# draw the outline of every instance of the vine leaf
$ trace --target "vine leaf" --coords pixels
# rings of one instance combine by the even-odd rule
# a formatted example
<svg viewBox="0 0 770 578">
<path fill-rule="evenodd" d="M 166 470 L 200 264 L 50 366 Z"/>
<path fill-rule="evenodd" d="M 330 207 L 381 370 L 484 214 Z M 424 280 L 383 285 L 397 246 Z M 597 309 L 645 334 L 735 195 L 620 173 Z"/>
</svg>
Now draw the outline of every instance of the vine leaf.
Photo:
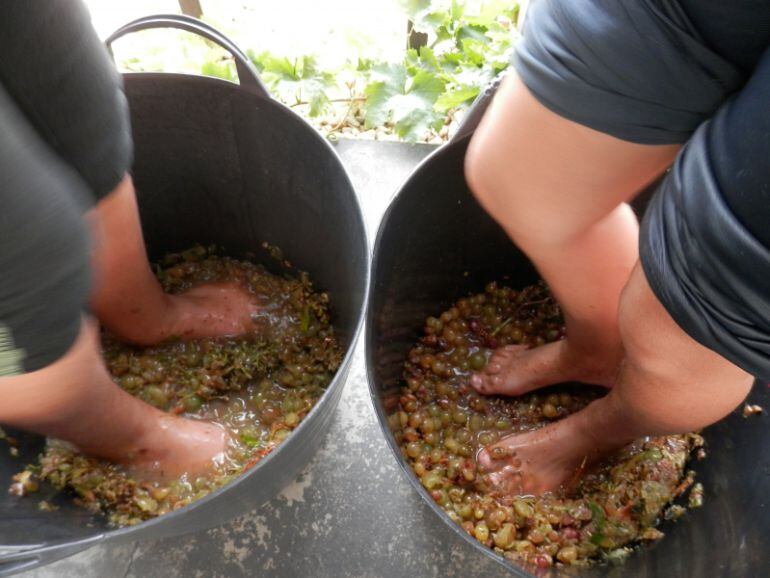
<svg viewBox="0 0 770 578">
<path fill-rule="evenodd" d="M 435 110 L 434 105 L 445 89 L 446 82 L 441 76 L 429 70 L 419 69 L 413 76 L 409 75 L 404 64 L 389 64 L 373 68 L 370 82 L 366 87 L 366 127 L 370 128 L 392 122 L 397 134 L 405 140 L 414 141 L 422 137 L 432 128 L 438 130 L 444 122 L 443 116 Z"/>
<path fill-rule="evenodd" d="M 389 101 L 395 96 L 403 93 L 407 75 L 406 68 L 401 64 L 392 64 L 388 63 L 374 66 L 370 74 L 370 81 L 365 88 L 366 103 L 365 128 L 381 127 L 388 122 L 390 115 Z"/>
<path fill-rule="evenodd" d="M 465 86 L 452 90 L 448 91 L 439 96 L 434 106 L 435 110 L 442 113 L 446 113 L 450 110 L 471 102 L 477 97 L 481 89 L 477 86 Z"/>
<path fill-rule="evenodd" d="M 235 76 L 231 61 L 209 61 L 201 64 L 201 74 L 214 77 L 220 78 L 231 81 L 235 81 Z"/>
<path fill-rule="evenodd" d="M 336 85 L 335 74 L 320 69 L 314 56 L 310 55 L 300 56 L 292 60 L 287 58 L 273 55 L 267 52 L 256 55 L 252 53 L 250 56 L 261 72 L 263 79 L 269 87 L 281 101 L 291 104 L 304 102 L 309 104 L 309 115 L 313 118 L 324 113 L 331 102 L 326 91 Z"/>
</svg>

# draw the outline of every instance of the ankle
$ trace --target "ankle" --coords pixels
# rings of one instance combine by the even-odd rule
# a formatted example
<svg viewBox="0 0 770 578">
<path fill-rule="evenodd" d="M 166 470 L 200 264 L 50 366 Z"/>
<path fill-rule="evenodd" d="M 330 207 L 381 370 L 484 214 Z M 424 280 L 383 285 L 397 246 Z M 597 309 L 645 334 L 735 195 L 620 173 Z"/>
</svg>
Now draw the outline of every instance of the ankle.
<svg viewBox="0 0 770 578">
<path fill-rule="evenodd" d="M 171 456 L 173 452 L 173 434 L 175 422 L 182 419 L 155 410 L 142 424 L 137 433 L 125 450 L 122 460 L 129 462 L 144 460 L 162 460 Z"/>
<path fill-rule="evenodd" d="M 139 345 L 146 346 L 155 344 L 163 341 L 175 334 L 167 321 L 177 318 L 178 305 L 173 297 L 160 291 L 143 301 L 141 306 L 129 308 L 125 310 L 116 310 L 107 315 L 103 315 L 103 323 L 110 331 L 123 340 Z"/>
<path fill-rule="evenodd" d="M 609 387 L 614 384 L 623 356 L 622 344 L 606 343 L 593 343 L 588 340 L 574 339 L 570 337 L 562 342 L 563 365 L 571 370 L 570 380 L 583 381 Z"/>
<path fill-rule="evenodd" d="M 581 439 L 586 448 L 586 454 L 595 459 L 620 448 L 632 442 L 640 436 L 634 425 L 635 420 L 630 419 L 616 394 L 610 392 L 607 396 L 595 401 L 583 410 L 574 415 L 576 422 L 576 435 Z"/>
</svg>

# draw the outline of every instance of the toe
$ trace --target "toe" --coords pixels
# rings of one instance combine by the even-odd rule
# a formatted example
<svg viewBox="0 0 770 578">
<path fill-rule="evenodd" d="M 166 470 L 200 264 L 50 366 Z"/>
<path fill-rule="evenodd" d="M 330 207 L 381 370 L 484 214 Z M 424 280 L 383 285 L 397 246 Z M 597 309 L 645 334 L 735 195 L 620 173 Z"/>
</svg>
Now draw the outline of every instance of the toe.
<svg viewBox="0 0 770 578">
<path fill-rule="evenodd" d="M 471 375 L 470 379 L 470 383 L 472 387 L 480 393 L 485 394 L 493 394 L 502 391 L 504 384 L 504 380 L 502 375 L 487 375 L 485 371 Z"/>
<path fill-rule="evenodd" d="M 516 452 L 507 446 L 506 443 L 506 438 L 500 442 L 488 446 L 480 451 L 477 455 L 477 466 L 482 470 L 487 471 L 498 470 L 507 465 L 521 466 L 521 460 L 516 457 Z"/>
<path fill-rule="evenodd" d="M 470 385 L 475 389 L 481 393 L 485 393 L 486 387 L 486 380 L 482 374 L 473 374 L 470 379 Z"/>
<path fill-rule="evenodd" d="M 498 362 L 493 359 L 489 364 L 483 371 L 485 373 L 489 375 L 496 375 L 502 371 L 502 364 Z"/>
<path fill-rule="evenodd" d="M 502 366 L 512 358 L 521 355 L 522 352 L 526 351 L 530 348 L 525 345 L 509 345 L 495 349 L 490 360 L 490 363 L 500 363 Z"/>
<path fill-rule="evenodd" d="M 479 452 L 476 459 L 477 463 L 477 467 L 479 471 L 483 473 L 488 472 L 493 469 L 494 461 L 491 456 L 489 448 L 485 448 Z"/>
<path fill-rule="evenodd" d="M 508 465 L 498 471 L 488 474 L 486 478 L 487 482 L 495 491 L 507 494 L 519 494 L 523 493 L 523 477 L 520 470 L 512 466 Z"/>
</svg>

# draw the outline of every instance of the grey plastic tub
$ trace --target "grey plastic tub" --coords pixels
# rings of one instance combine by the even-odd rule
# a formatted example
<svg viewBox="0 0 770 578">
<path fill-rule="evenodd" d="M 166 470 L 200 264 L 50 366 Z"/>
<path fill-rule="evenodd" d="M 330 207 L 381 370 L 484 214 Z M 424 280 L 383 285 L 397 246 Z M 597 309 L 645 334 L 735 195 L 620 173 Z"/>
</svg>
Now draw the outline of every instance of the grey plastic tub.
<svg viewBox="0 0 770 578">
<path fill-rule="evenodd" d="M 368 247 L 362 215 L 351 183 L 333 148 L 309 125 L 284 106 L 270 99 L 247 58 L 221 34 L 196 20 L 178 16 L 160 16 L 141 19 L 118 30 L 108 42 L 130 32 L 147 28 L 174 27 L 200 34 L 230 50 L 236 59 L 241 84 L 191 75 L 135 73 L 125 75 L 125 86 L 131 109 L 136 153 L 134 175 L 145 237 L 151 257 L 198 243 L 215 243 L 235 257 L 254 252 L 268 267 L 272 261 L 260 247 L 263 240 L 279 247 L 298 269 L 308 271 L 318 288 L 329 292 L 335 329 L 345 353 L 344 361 L 326 392 L 304 421 L 278 448 L 237 480 L 187 507 L 133 527 L 114 529 L 61 496 L 51 498 L 53 490 L 44 487 L 41 493 L 27 498 L 15 498 L 0 490 L 0 575 L 31 568 L 75 553 L 95 544 L 172 536 L 216 526 L 265 502 L 291 481 L 314 454 L 330 424 L 343 389 L 364 311 L 368 279 Z M 11 476 L 36 457 L 42 447 L 42 438 L 15 432 L 22 443 L 18 459 L 0 450 L 0 488 L 8 488 Z M 49 499 L 62 507 L 54 512 L 40 512 L 37 507 L 39 499 Z"/>
<path fill-rule="evenodd" d="M 538 278 L 532 265 L 474 199 L 464 178 L 463 161 L 470 137 L 495 87 L 482 98 L 453 142 L 439 149 L 418 166 L 398 192 L 384 216 L 375 241 L 365 339 L 367 368 L 372 399 L 382 430 L 406 478 L 436 516 L 436 523 L 446 523 L 458 540 L 496 562 L 513 576 L 533 576 L 526 569 L 516 566 L 477 542 L 446 516 L 416 478 L 397 445 L 385 418 L 397 406 L 404 360 L 421 333 L 425 318 L 445 310 L 457 298 L 482 291 L 488 281 L 504 279 L 513 288 L 522 288 Z M 558 568 L 536 574 L 540 576 L 560 576 L 638 578 L 757 578 L 770 575 L 770 432 L 767 414 L 744 419 L 738 411 L 705 431 L 709 458 L 693 466 L 705 488 L 705 505 L 676 522 L 661 525 L 667 537 L 655 545 L 641 548 L 620 567 L 599 566 L 581 571 Z M 770 409 L 770 395 L 767 384 L 756 383 L 749 400 Z M 640 207 L 651 191 L 640 196 Z"/>
</svg>

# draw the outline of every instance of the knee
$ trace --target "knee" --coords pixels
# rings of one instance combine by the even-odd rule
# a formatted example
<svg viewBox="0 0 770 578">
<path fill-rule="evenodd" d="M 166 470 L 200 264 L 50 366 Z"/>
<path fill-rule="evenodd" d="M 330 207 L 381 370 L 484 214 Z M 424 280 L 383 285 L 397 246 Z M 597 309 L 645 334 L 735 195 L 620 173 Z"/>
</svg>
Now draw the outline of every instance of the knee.
<svg viewBox="0 0 770 578">
<path fill-rule="evenodd" d="M 495 149 L 494 136 L 489 134 L 494 128 L 483 124 L 474 134 L 469 144 L 464 161 L 465 179 L 471 193 L 484 210 L 499 224 L 503 227 L 511 238 L 518 244 L 524 241 L 524 234 L 531 235 L 538 227 L 526 227 L 522 224 L 529 220 L 530 224 L 538 220 L 536 204 L 521 198 L 517 180 L 512 178 L 501 164 L 500 151 Z"/>
<path fill-rule="evenodd" d="M 495 168 L 491 162 L 487 149 L 487 144 L 480 128 L 473 135 L 467 149 L 464 161 L 464 169 L 466 181 L 471 192 L 480 204 L 495 218 L 494 211 L 500 200 L 496 194 L 498 190 L 495 184 Z"/>
<path fill-rule="evenodd" d="M 485 119 L 474 134 L 469 144 L 464 161 L 465 178 L 471 192 L 485 211 L 502 226 L 513 241 L 526 252 L 536 247 L 549 246 L 560 246 L 576 241 L 592 224 L 578 218 L 580 211 L 565 209 L 554 202 L 555 196 L 544 183 L 545 181 L 522 165 L 527 163 L 519 158 L 514 150 L 506 149 L 504 139 L 500 138 L 499 129 L 491 119 Z"/>
</svg>

